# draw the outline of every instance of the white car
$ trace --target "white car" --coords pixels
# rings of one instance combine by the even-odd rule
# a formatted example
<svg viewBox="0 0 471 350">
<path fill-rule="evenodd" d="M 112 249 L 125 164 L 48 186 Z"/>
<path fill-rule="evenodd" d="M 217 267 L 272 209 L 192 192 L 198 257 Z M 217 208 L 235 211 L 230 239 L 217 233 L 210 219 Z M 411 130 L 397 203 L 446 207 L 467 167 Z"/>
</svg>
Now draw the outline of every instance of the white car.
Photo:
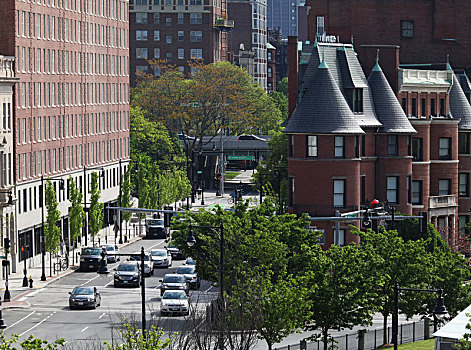
<svg viewBox="0 0 471 350">
<path fill-rule="evenodd" d="M 153 263 L 154 268 L 163 267 L 167 268 L 171 266 L 172 266 L 172 256 L 168 250 L 166 249 L 152 249 L 150 252 L 151 259 Z"/>
<path fill-rule="evenodd" d="M 153 275 L 154 271 L 154 266 L 149 253 L 145 253 L 144 258 L 144 275 L 149 276 Z M 138 265 L 140 269 L 141 256 L 141 253 L 139 252 L 131 255 L 130 259 L 131 261 L 135 261 L 139 264 Z"/>
<path fill-rule="evenodd" d="M 120 260 L 120 257 L 114 254 L 119 254 L 119 250 L 117 244 L 116 246 L 112 245 L 103 245 L 102 248 L 106 250 L 107 256 L 107 261 L 108 263 L 112 263 L 116 262 Z"/>
<path fill-rule="evenodd" d="M 174 290 L 168 290 L 163 293 L 161 304 L 161 316 L 165 316 L 173 314 L 178 314 L 189 315 L 189 299 L 185 292 L 186 291 Z"/>
</svg>

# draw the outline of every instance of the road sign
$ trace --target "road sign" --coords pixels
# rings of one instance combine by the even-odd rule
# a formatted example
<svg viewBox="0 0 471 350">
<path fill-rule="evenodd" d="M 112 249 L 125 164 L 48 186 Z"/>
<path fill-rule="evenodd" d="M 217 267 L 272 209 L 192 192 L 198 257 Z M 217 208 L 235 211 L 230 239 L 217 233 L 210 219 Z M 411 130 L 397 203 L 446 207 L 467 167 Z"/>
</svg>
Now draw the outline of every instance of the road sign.
<svg viewBox="0 0 471 350">
<path fill-rule="evenodd" d="M 255 157 L 253 156 L 235 155 L 229 155 L 226 157 L 230 160 L 247 160 L 254 161 L 255 159 Z"/>
</svg>

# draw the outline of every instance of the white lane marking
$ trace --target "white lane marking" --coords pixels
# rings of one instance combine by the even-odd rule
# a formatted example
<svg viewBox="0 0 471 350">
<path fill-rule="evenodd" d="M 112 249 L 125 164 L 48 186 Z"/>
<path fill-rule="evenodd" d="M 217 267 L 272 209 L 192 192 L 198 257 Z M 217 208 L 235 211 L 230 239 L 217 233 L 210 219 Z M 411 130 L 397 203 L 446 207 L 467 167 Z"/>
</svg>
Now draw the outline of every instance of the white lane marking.
<svg viewBox="0 0 471 350">
<path fill-rule="evenodd" d="M 203 292 L 207 292 L 212 288 L 214 287 L 211 286 L 208 288 Z"/>
<path fill-rule="evenodd" d="M 57 312 L 54 312 L 39 322 L 37 323 L 32 327 L 24 332 L 20 334 L 19 333 L 19 337 L 23 336 L 24 334 L 28 333 L 35 328 L 47 320 Z"/>
<path fill-rule="evenodd" d="M 103 313 L 103 314 L 99 316 L 99 320 L 100 319 L 107 314 L 105 313 Z"/>
<path fill-rule="evenodd" d="M 165 243 L 165 240 L 161 241 L 158 243 L 153 245 L 148 249 L 151 249 L 158 246 L 163 245 L 161 244 Z"/>
<path fill-rule="evenodd" d="M 17 301 L 20 301 L 21 302 L 26 300 L 28 298 L 24 297 L 22 297 Z"/>
<path fill-rule="evenodd" d="M 98 278 L 99 277 L 101 276 L 98 275 L 88 280 L 79 286 L 83 286 L 88 283 Z"/>
<path fill-rule="evenodd" d="M 83 332 L 88 329 L 88 326 L 86 327 L 85 328 L 80 331 Z"/>
<path fill-rule="evenodd" d="M 33 311 L 21 319 L 7 327 L 7 328 L 11 328 L 17 324 L 21 322 L 27 318 L 37 312 L 35 311 Z"/>
<path fill-rule="evenodd" d="M 114 280 L 112 280 L 108 283 L 104 285 L 106 286 L 103 287 L 107 287 L 115 282 L 114 281 Z"/>
</svg>

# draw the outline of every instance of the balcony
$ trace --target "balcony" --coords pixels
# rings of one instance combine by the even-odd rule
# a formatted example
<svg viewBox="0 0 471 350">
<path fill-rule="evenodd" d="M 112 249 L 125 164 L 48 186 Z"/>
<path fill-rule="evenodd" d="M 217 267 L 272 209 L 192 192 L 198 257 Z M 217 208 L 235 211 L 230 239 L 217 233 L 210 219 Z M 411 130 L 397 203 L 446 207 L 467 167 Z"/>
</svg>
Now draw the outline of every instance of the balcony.
<svg viewBox="0 0 471 350">
<path fill-rule="evenodd" d="M 456 196 L 454 195 L 444 195 L 442 196 L 430 196 L 429 199 L 429 207 L 430 209 L 441 208 L 456 207 L 457 206 L 456 201 Z"/>
<path fill-rule="evenodd" d="M 218 18 L 215 20 L 214 27 L 215 29 L 221 31 L 225 32 L 229 32 L 233 30 L 234 26 L 234 20 L 229 20 L 222 18 Z"/>
</svg>

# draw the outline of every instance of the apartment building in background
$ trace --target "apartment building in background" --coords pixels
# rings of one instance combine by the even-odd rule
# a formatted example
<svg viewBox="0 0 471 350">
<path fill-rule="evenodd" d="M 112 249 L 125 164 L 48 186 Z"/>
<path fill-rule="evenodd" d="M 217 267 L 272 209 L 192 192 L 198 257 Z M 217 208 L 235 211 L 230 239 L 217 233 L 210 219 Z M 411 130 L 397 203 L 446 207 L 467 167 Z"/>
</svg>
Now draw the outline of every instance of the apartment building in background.
<svg viewBox="0 0 471 350">
<path fill-rule="evenodd" d="M 283 38 L 287 39 L 288 36 L 299 36 L 298 29 L 298 7 L 304 5 L 305 0 L 267 0 L 267 27 L 271 30 L 279 28 L 283 37 Z"/>
<path fill-rule="evenodd" d="M 194 60 L 201 61 L 206 64 L 227 60 L 227 31 L 232 29 L 233 23 L 227 19 L 227 4 L 225 0 L 130 0 L 129 7 L 130 30 L 129 34 L 130 42 L 130 53 L 131 85 L 136 86 L 136 71 L 150 72 L 152 68 L 154 74 L 159 75 L 161 69 L 152 67 L 148 64 L 149 59 L 161 60 L 176 66 L 183 74 L 191 74 L 192 67 L 188 63 Z"/>
<path fill-rule="evenodd" d="M 254 79 L 266 90 L 268 89 L 268 72 L 267 49 L 267 33 L 266 0 L 228 0 L 228 10 L 229 18 L 234 21 L 234 28 L 229 34 L 228 40 L 230 56 L 234 56 L 245 57 L 253 55 L 253 61 L 250 63 L 253 69 L 248 69 Z"/>
<path fill-rule="evenodd" d="M 55 185 L 61 216 L 60 224 L 64 240 L 68 241 L 69 177 L 73 178 L 85 195 L 86 206 L 91 201 L 88 193 L 92 171 L 100 172 L 101 201 L 106 203 L 115 202 L 119 192 L 120 174 L 125 171 L 129 156 L 129 59 L 128 0 L 95 1 L 49 0 L 4 0 L 0 9 L 0 50 L 2 54 L 15 57 L 15 75 L 19 79 L 15 86 L 12 127 L 14 144 L 14 158 L 10 164 L 14 175 L 16 207 L 15 218 L 16 232 L 12 239 L 12 269 L 15 270 L 17 261 L 31 256 L 36 257 L 41 253 L 42 239 L 41 235 L 42 215 L 45 211 L 44 202 L 44 185 L 49 177 Z M 28 255 L 17 256 L 21 245 L 29 245 Z M 88 244 L 87 234 L 85 229 L 80 244 Z"/>
</svg>

